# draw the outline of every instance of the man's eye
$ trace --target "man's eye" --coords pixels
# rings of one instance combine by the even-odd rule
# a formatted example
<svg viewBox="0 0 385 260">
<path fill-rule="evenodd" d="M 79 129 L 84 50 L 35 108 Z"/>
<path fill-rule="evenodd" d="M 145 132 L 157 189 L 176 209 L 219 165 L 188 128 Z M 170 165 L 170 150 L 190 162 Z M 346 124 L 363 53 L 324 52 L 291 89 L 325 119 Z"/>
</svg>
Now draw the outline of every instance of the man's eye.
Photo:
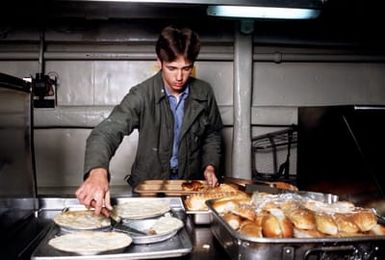
<svg viewBox="0 0 385 260">
<path fill-rule="evenodd" d="M 168 67 L 169 72 L 170 71 L 174 71 L 176 69 L 172 67 Z"/>
<path fill-rule="evenodd" d="M 186 67 L 185 66 L 184 71 L 189 71 L 193 68 L 191 67 Z"/>
</svg>

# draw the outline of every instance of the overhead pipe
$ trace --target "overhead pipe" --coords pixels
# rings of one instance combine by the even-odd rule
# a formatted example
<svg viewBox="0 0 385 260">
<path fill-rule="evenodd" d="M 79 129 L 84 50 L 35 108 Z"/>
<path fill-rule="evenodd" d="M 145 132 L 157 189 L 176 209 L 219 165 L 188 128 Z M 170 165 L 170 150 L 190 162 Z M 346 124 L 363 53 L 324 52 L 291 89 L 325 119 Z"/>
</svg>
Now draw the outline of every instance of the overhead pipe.
<svg viewBox="0 0 385 260">
<path fill-rule="evenodd" d="M 78 52 L 74 53 L 66 52 L 49 52 L 45 51 L 43 56 L 32 51 L 30 52 L 0 52 L 0 60 L 38 60 L 40 68 L 42 66 L 43 61 L 51 60 L 154 60 L 155 58 L 154 54 L 146 53 L 125 53 L 93 52 Z M 276 63 L 291 62 L 385 62 L 385 55 L 370 55 L 348 54 L 323 53 L 317 54 L 291 53 L 276 52 L 272 53 L 254 53 L 252 56 L 254 62 L 272 62 Z M 208 53 L 204 53 L 199 56 L 199 60 L 210 61 L 232 61 L 234 56 L 232 53 L 216 53 L 212 54 Z"/>
</svg>

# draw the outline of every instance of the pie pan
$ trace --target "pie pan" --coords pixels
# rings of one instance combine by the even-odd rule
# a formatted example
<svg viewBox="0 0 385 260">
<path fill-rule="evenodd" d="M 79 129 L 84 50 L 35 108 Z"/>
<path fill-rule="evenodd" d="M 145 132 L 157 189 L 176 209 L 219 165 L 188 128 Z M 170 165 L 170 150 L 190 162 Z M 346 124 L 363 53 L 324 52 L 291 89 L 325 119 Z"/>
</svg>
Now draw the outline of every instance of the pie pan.
<svg viewBox="0 0 385 260">
<path fill-rule="evenodd" d="M 95 218 L 89 215 L 94 211 L 81 208 L 65 208 L 62 212 L 55 216 L 54 222 L 60 229 L 60 233 L 69 233 L 81 231 L 109 231 L 111 228 L 111 221 L 107 218 L 103 220 L 103 216 L 95 216 Z M 85 223 L 78 222 L 77 217 L 78 219 L 77 213 L 81 214 L 83 211 L 85 215 Z M 63 217 L 68 213 L 72 213 L 76 215 L 74 215 L 63 222 Z"/>
<path fill-rule="evenodd" d="M 129 219 L 123 219 L 123 225 L 131 229 L 138 230 L 149 235 L 144 235 L 134 232 L 127 232 L 133 240 L 133 244 L 149 244 L 164 241 L 171 238 L 177 234 L 177 232 L 184 226 L 178 227 L 173 228 L 175 229 L 171 229 L 167 232 L 159 234 L 153 234 L 155 235 L 150 234 L 150 229 L 158 222 L 160 218 L 150 218 L 146 219 L 135 220 Z M 125 233 L 127 231 L 121 230 Z"/>
</svg>

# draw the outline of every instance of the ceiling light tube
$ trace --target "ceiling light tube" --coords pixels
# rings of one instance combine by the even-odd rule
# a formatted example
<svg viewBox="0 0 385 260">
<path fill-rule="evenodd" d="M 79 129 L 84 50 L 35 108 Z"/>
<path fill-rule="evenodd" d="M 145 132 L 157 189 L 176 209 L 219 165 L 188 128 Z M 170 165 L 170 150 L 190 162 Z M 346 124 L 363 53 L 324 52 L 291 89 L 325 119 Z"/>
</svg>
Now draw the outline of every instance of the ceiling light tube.
<svg viewBox="0 0 385 260">
<path fill-rule="evenodd" d="M 227 17 L 248 18 L 254 18 L 277 19 L 313 19 L 318 17 L 321 11 L 313 9 L 291 8 L 266 7 L 248 6 L 242 6 L 220 5 L 217 6 L 209 6 L 207 9 L 207 14 L 213 16 Z"/>
</svg>

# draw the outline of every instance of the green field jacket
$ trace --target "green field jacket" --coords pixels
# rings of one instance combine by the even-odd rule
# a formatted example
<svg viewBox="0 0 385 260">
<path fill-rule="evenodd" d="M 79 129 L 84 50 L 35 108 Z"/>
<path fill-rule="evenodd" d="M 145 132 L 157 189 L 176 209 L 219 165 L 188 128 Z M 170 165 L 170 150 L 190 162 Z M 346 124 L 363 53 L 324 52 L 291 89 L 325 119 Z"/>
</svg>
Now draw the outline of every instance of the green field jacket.
<svg viewBox="0 0 385 260">
<path fill-rule="evenodd" d="M 108 170 L 110 161 L 125 135 L 129 135 L 134 129 L 138 129 L 139 137 L 135 160 L 131 168 L 131 173 L 127 172 L 129 177 L 128 181 L 134 188 L 141 180 L 152 179 L 168 179 L 170 170 L 170 159 L 172 154 L 173 138 L 173 128 L 174 120 L 165 91 L 161 71 L 155 75 L 130 89 L 129 93 L 124 97 L 120 104 L 116 106 L 108 117 L 95 127 L 87 139 L 84 170 L 86 176 L 92 168 L 102 167 Z M 185 104 L 185 111 L 181 133 L 181 138 L 178 156 L 179 179 L 203 179 L 203 169 L 210 164 L 219 170 L 222 144 L 221 130 L 223 126 L 221 118 L 211 86 L 205 82 L 191 77 L 189 80 L 190 92 Z"/>
</svg>

